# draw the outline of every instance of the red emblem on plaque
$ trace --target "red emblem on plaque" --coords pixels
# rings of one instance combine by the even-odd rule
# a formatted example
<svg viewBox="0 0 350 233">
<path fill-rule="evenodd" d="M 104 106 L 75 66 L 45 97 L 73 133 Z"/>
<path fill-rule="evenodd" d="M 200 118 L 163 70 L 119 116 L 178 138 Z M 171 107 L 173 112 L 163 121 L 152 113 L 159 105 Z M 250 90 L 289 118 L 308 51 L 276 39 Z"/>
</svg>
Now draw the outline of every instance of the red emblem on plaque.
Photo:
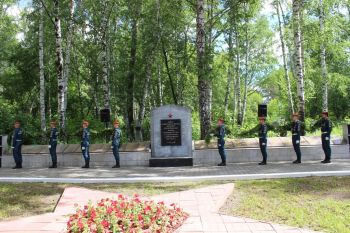
<svg viewBox="0 0 350 233">
<path fill-rule="evenodd" d="M 170 118 L 174 117 L 173 116 L 172 113 L 169 113 L 168 116 Z"/>
</svg>

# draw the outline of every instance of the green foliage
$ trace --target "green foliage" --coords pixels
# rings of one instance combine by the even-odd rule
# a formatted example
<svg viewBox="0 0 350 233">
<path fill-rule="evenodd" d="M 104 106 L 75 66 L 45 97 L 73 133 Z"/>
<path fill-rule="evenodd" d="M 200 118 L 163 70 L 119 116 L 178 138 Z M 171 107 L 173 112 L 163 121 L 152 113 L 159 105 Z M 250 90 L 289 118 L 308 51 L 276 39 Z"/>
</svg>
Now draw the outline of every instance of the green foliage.
<svg viewBox="0 0 350 233">
<path fill-rule="evenodd" d="M 129 90 L 127 84 L 129 72 L 135 73 L 133 95 L 135 119 L 137 118 L 144 95 L 146 77 L 149 71 L 151 76 L 148 88 L 148 96 L 145 102 L 145 115 L 142 124 L 143 140 L 150 140 L 150 113 L 153 108 L 167 104 L 173 104 L 176 98 L 179 104 L 192 108 L 192 124 L 193 139 L 198 140 L 200 136 L 200 128 L 197 80 L 197 65 L 195 31 L 196 8 L 193 1 L 132 1 L 108 0 L 108 27 L 106 33 L 102 24 L 102 16 L 106 11 L 100 1 L 85 0 L 74 13 L 74 29 L 69 76 L 67 118 L 65 143 L 80 143 L 81 119 L 89 119 L 93 143 L 105 142 L 111 132 L 98 120 L 98 110 L 103 107 L 103 83 L 102 76 L 101 39 L 104 32 L 108 36 L 109 68 L 109 86 L 111 93 L 112 118 L 117 118 L 122 122 L 123 140 L 128 141 L 130 137 L 127 130 L 126 105 Z M 279 50 L 280 44 L 275 15 L 266 16 L 262 14 L 262 9 L 266 3 L 262 0 L 246 1 L 223 1 L 215 0 L 207 2 L 205 11 L 206 29 L 206 61 L 212 88 L 212 105 L 211 116 L 213 124 L 220 117 L 225 117 L 226 125 L 233 130 L 227 136 L 231 138 L 256 135 L 255 132 L 248 133 L 257 123 L 257 104 L 264 102 L 268 104 L 268 121 L 275 129 L 269 131 L 269 136 L 288 135 L 286 129 L 291 113 L 288 106 L 287 83 L 285 79 Z M 42 137 L 40 127 L 38 41 L 38 31 L 39 19 L 38 1 L 34 1 L 31 9 L 21 8 L 21 16 L 12 16 L 6 9 L 15 6 L 16 2 L 12 0 L 0 1 L 0 134 L 10 134 L 14 119 L 21 119 L 28 138 L 24 143 L 46 143 L 47 139 Z M 325 0 L 325 32 L 321 35 L 319 31 L 319 0 L 305 1 L 302 25 L 305 63 L 305 84 L 306 118 L 305 125 L 308 135 L 312 130 L 311 126 L 322 110 L 322 78 L 320 64 L 320 44 L 325 44 L 329 83 L 329 109 L 332 120 L 337 123 L 349 118 L 350 114 L 350 101 L 349 30 L 348 1 L 342 0 L 333 1 Z M 46 118 L 57 118 L 57 84 L 54 29 L 51 22 L 52 18 L 45 11 L 44 20 L 44 54 L 46 90 Z M 293 38 L 290 6 L 281 1 L 284 9 L 283 28 L 287 51 L 288 72 L 291 82 L 294 103 L 297 107 L 296 88 L 296 80 L 291 59 L 293 50 Z M 66 53 L 67 31 L 69 20 L 69 1 L 61 1 L 60 6 L 60 14 L 62 26 L 63 52 Z M 130 71 L 131 52 L 131 32 L 130 27 L 132 20 L 136 20 L 138 29 L 135 67 Z M 237 88 L 241 90 L 241 99 L 244 103 L 244 89 L 248 90 L 242 127 L 237 125 Z M 229 69 L 231 72 L 230 92 L 226 94 Z M 53 4 L 49 1 L 46 6 L 49 13 L 53 14 Z M 228 96 L 226 113 L 224 104 L 226 95 Z M 238 78 L 242 86 L 236 87 Z M 152 57 L 151 65 L 146 61 Z M 232 46 L 229 52 L 230 37 Z M 237 57 L 241 61 L 237 65 Z"/>
</svg>

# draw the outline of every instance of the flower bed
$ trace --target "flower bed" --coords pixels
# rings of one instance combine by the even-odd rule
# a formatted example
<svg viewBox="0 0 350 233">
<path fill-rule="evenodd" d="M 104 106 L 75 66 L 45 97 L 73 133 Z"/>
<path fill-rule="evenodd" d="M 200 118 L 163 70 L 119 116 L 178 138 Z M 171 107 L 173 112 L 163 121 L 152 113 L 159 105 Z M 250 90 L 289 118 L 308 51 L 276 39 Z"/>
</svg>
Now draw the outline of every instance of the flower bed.
<svg viewBox="0 0 350 233">
<path fill-rule="evenodd" d="M 95 233 L 112 233 L 116 232 L 129 233 L 137 233 L 141 232 L 146 233 L 151 233 L 174 232 L 177 228 L 181 226 L 188 216 L 188 214 L 174 204 L 168 207 L 162 202 L 155 203 L 157 202 L 146 200 L 141 200 L 139 196 L 135 195 L 131 198 L 121 195 L 119 195 L 117 199 L 103 199 L 95 205 L 89 204 L 82 209 L 78 209 L 75 214 L 71 215 L 67 224 L 67 232 L 72 233 L 88 232 Z"/>
</svg>

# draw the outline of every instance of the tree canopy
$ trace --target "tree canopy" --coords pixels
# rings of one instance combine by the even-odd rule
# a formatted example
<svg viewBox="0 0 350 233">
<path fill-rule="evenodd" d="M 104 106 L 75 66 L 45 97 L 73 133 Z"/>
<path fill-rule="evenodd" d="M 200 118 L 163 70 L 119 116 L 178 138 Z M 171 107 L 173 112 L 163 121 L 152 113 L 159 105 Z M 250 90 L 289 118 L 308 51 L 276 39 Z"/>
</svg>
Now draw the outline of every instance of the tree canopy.
<svg viewBox="0 0 350 233">
<path fill-rule="evenodd" d="M 268 120 L 280 122 L 290 117 L 291 112 L 304 111 L 306 123 L 312 121 L 325 109 L 329 111 L 332 118 L 339 123 L 350 118 L 350 0 L 175 0 L 170 1 L 154 0 L 50 0 L 0 0 L 0 134 L 10 133 L 14 119 L 20 119 L 37 144 L 45 133 L 45 124 L 51 119 L 56 119 L 65 133 L 67 141 L 73 141 L 82 119 L 92 120 L 91 127 L 102 133 L 105 125 L 99 121 L 99 110 L 109 108 L 113 119 L 119 117 L 128 140 L 134 140 L 134 129 L 137 124 L 142 126 L 144 141 L 149 139 L 150 110 L 155 107 L 167 104 L 189 105 L 193 112 L 193 135 L 195 139 L 204 138 L 212 124 L 220 117 L 224 117 L 234 134 L 256 124 L 258 103 L 268 103 Z"/>
</svg>

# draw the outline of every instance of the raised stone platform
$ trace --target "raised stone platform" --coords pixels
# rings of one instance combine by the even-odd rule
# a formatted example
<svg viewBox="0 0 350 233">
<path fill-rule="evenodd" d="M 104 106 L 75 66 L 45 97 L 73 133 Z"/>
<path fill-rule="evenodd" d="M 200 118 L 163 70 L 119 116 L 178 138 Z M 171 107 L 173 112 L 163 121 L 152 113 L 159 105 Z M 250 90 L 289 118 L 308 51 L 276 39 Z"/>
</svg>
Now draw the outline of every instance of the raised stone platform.
<svg viewBox="0 0 350 233">
<path fill-rule="evenodd" d="M 261 160 L 261 154 L 258 145 L 258 139 L 253 138 L 249 139 L 243 139 L 227 140 L 226 149 L 227 147 L 227 163 L 233 163 L 257 162 Z M 149 142 L 133 143 L 124 144 L 121 149 L 121 166 L 149 166 L 151 155 L 149 147 Z M 281 137 L 277 138 L 269 138 L 268 143 L 268 161 L 291 161 L 295 159 L 295 154 L 291 143 L 291 139 L 287 137 Z M 29 168 L 39 168 L 49 166 L 51 159 L 49 155 L 47 146 L 33 145 L 31 146 L 23 146 L 22 155 L 23 153 L 23 166 Z M 217 151 L 215 142 L 213 141 L 208 145 L 203 141 L 196 141 L 194 144 L 195 149 L 193 152 L 193 165 L 213 165 L 220 162 L 220 157 Z M 83 165 L 82 155 L 80 149 L 80 145 L 59 145 L 57 149 L 58 163 L 59 167 L 75 167 Z M 302 159 L 305 161 L 322 160 L 324 156 L 321 145 L 320 137 L 302 137 L 301 141 L 302 147 Z M 114 163 L 114 158 L 109 144 L 92 144 L 90 150 L 92 166 L 112 166 Z M 349 146 L 346 144 L 341 144 L 341 138 L 334 137 L 332 141 L 332 153 L 334 159 L 350 159 Z M 13 166 L 13 159 L 8 150 L 2 158 L 2 167 L 9 167 Z"/>
</svg>

